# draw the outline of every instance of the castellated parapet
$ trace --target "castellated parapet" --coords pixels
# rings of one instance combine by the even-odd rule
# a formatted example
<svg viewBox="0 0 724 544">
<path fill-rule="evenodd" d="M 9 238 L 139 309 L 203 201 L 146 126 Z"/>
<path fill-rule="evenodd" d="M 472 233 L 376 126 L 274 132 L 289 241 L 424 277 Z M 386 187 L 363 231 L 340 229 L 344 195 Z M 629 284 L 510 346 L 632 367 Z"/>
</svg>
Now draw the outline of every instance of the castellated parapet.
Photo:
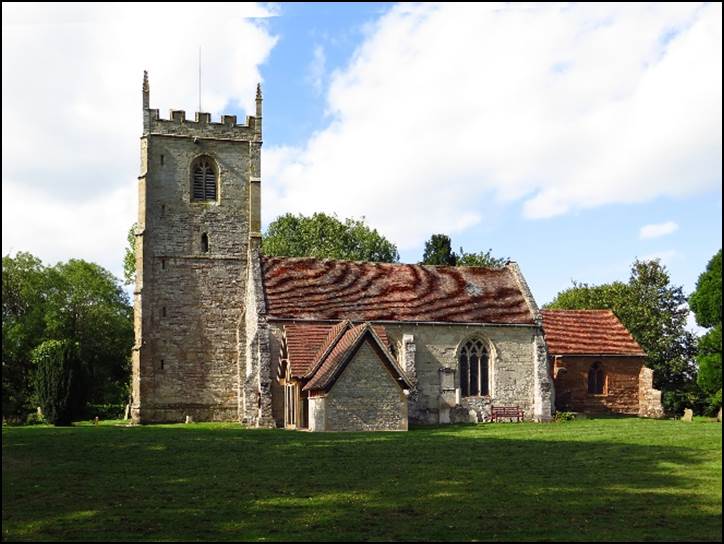
<svg viewBox="0 0 724 544">
<path fill-rule="evenodd" d="M 223 140 L 241 140 L 254 141 L 257 137 L 257 118 L 252 116 L 246 116 L 244 124 L 237 124 L 237 115 L 222 115 L 219 122 L 212 122 L 210 113 L 196 112 L 193 119 L 188 119 L 185 110 L 171 110 L 167 119 L 160 118 L 159 109 L 150 109 L 148 113 L 148 123 L 144 128 L 147 133 L 170 136 L 205 138 Z"/>
<path fill-rule="evenodd" d="M 224 114 L 219 122 L 212 122 L 209 113 L 196 113 L 194 120 L 187 120 L 184 111 L 172 111 L 169 119 L 160 119 L 157 109 L 151 109 L 148 78 L 144 73 L 143 94 L 143 133 L 141 139 L 141 174 L 139 178 L 139 214 L 136 235 L 135 344 L 133 354 L 133 420 L 139 422 L 184 421 L 187 415 L 198 421 L 239 421 L 244 388 L 238 384 L 246 369 L 246 349 L 238 350 L 238 339 L 246 339 L 244 303 L 248 270 L 250 239 L 258 245 L 260 226 L 261 93 L 258 89 L 256 117 L 247 117 L 244 124 L 237 124 L 236 116 Z"/>
</svg>

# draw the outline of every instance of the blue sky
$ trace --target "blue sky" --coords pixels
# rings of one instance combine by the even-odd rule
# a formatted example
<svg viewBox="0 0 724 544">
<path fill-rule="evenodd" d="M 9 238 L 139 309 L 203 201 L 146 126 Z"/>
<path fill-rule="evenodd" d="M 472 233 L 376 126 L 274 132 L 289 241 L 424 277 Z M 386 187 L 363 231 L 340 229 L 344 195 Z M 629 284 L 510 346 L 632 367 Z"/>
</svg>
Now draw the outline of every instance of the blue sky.
<svg viewBox="0 0 724 544">
<path fill-rule="evenodd" d="M 150 71 L 152 108 L 197 110 L 197 46 L 203 50 L 203 106 L 213 114 L 250 112 L 257 80 L 264 86 L 263 216 L 266 224 L 280 213 L 334 212 L 343 217 L 363 217 L 399 246 L 402 262 L 418 262 L 426 239 L 433 233 L 449 233 L 456 249 L 485 250 L 519 261 L 539 304 L 547 303 L 573 280 L 592 283 L 626 280 L 634 258 L 661 258 L 675 282 L 690 293 L 709 259 L 721 246 L 721 4 L 568 5 L 296 4 L 264 5 L 187 5 L 171 12 L 163 5 L 148 5 L 140 18 L 137 6 L 3 6 L 3 254 L 27 249 L 50 263 L 76 256 L 98 262 L 120 276 L 125 233 L 135 217 L 140 121 L 140 80 L 143 69 Z M 642 237 L 648 225 L 658 236 Z M 198 44 L 183 38 L 194 31 Z"/>
</svg>

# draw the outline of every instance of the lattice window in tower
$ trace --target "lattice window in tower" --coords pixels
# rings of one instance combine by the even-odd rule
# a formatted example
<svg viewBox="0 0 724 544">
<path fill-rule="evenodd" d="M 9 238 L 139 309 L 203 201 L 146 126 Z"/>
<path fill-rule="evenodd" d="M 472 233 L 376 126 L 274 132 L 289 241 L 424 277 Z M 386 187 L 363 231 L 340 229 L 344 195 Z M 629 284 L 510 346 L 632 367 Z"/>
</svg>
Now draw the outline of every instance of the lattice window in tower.
<svg viewBox="0 0 724 544">
<path fill-rule="evenodd" d="M 196 201 L 213 201 L 217 199 L 217 180 L 216 171 L 212 162 L 208 157 L 201 157 L 195 163 L 192 172 L 192 199 Z"/>
</svg>

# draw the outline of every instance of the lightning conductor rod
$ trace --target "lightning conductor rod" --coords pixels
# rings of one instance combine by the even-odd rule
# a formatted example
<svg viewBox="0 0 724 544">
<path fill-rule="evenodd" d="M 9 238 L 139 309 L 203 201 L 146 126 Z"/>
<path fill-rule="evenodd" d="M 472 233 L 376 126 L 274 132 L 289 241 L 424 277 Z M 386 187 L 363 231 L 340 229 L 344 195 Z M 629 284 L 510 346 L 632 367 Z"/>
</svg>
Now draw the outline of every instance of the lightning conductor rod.
<svg viewBox="0 0 724 544">
<path fill-rule="evenodd" d="M 198 67 L 198 82 L 199 104 L 199 112 L 203 112 L 201 101 L 201 46 L 199 46 Z"/>
</svg>

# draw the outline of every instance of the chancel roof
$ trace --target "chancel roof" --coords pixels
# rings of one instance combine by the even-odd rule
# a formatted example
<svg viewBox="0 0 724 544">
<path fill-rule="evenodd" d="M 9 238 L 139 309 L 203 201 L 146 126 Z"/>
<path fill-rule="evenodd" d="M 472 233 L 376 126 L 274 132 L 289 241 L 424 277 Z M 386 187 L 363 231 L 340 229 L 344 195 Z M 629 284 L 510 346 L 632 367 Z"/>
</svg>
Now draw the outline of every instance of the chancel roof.
<svg viewBox="0 0 724 544">
<path fill-rule="evenodd" d="M 542 310 L 544 334 L 549 353 L 553 355 L 613 355 L 646 356 L 645 352 L 611 310 Z"/>
</svg>

